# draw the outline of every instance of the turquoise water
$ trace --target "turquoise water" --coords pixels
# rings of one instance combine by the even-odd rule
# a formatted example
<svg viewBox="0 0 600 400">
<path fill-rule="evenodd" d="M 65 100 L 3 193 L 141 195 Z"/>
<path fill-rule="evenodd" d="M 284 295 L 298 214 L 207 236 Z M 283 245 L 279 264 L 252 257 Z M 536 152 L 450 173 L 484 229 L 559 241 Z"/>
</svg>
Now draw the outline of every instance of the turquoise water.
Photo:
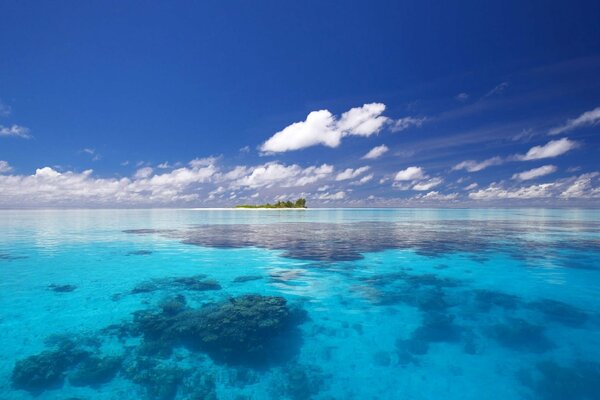
<svg viewBox="0 0 600 400">
<path fill-rule="evenodd" d="M 519 209 L 508 210 L 366 209 L 285 211 L 192 210 L 0 211 L 0 378 L 0 399 L 433 399 L 600 399 L 600 211 Z"/>
</svg>

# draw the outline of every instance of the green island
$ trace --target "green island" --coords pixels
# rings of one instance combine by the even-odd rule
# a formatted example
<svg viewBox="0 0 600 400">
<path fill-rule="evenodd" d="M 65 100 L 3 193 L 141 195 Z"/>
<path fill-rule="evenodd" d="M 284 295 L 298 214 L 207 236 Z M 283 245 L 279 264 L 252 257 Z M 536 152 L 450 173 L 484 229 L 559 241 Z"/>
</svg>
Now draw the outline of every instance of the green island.
<svg viewBox="0 0 600 400">
<path fill-rule="evenodd" d="M 304 209 L 306 208 L 306 198 L 298 198 L 295 202 L 289 201 L 278 201 L 277 203 L 271 204 L 269 203 L 257 205 L 245 205 L 247 204 L 240 205 L 236 205 L 235 208 L 250 208 L 263 209 L 261 208 L 270 209 L 295 208 Z"/>
</svg>

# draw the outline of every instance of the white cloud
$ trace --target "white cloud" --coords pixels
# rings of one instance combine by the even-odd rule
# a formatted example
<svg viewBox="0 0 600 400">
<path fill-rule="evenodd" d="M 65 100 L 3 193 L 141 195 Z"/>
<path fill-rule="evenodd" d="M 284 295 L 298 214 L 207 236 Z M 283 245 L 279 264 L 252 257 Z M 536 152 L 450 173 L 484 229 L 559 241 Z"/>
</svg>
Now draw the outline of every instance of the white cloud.
<svg viewBox="0 0 600 400">
<path fill-rule="evenodd" d="M 395 176 L 395 181 L 412 181 L 425 178 L 426 176 L 424 170 L 420 167 L 412 166 L 398 172 Z"/>
<path fill-rule="evenodd" d="M 567 120 L 567 122 L 561 126 L 555 127 L 549 130 L 548 134 L 555 135 L 576 129 L 582 127 L 594 125 L 600 122 L 600 106 L 590 111 L 585 112 L 576 118 Z"/>
<path fill-rule="evenodd" d="M 550 199 L 550 198 L 567 200 L 572 199 L 593 199 L 600 198 L 600 187 L 598 184 L 598 177 L 600 177 L 600 173 L 593 172 L 567 178 L 560 179 L 554 182 L 518 187 L 506 188 L 501 184 L 493 183 L 486 188 L 470 193 L 469 198 L 476 200 L 484 200 L 488 201 L 499 200 L 507 200 Z"/>
<path fill-rule="evenodd" d="M 337 128 L 344 135 L 370 136 L 380 131 L 383 126 L 388 120 L 388 118 L 380 115 L 385 111 L 386 106 L 381 103 L 370 103 L 359 107 L 353 108 L 342 114 L 337 124 Z"/>
<path fill-rule="evenodd" d="M 393 133 L 394 132 L 399 132 L 408 129 L 412 127 L 420 127 L 426 121 L 426 117 L 414 117 L 408 116 L 394 121 L 391 129 Z"/>
<path fill-rule="evenodd" d="M 593 179 L 599 176 L 600 174 L 596 173 L 586 173 L 588 174 L 583 174 L 578 177 L 568 185 L 564 191 L 560 195 L 560 197 L 565 199 L 582 198 L 600 198 L 600 191 L 598 187 L 594 188 L 592 184 Z"/>
<path fill-rule="evenodd" d="M 454 200 L 458 197 L 458 193 L 442 194 L 441 194 L 437 191 L 431 191 L 423 195 L 418 195 L 415 197 L 423 200 L 444 201 Z"/>
<path fill-rule="evenodd" d="M 134 178 L 137 179 L 142 179 L 147 178 L 151 176 L 153 172 L 153 169 L 150 167 L 144 167 L 139 169 L 138 169 L 134 175 Z"/>
<path fill-rule="evenodd" d="M 321 194 L 317 196 L 317 199 L 322 200 L 342 200 L 346 198 L 346 193 L 343 191 L 339 191 L 335 193 L 329 193 L 329 192 Z"/>
<path fill-rule="evenodd" d="M 351 183 L 352 185 L 356 185 L 358 186 L 367 183 L 373 179 L 374 175 L 375 174 L 368 174 L 370 175 L 366 175 L 360 179 Z"/>
<path fill-rule="evenodd" d="M 13 168 L 11 167 L 7 161 L 1 160 L 0 161 L 0 174 L 6 173 L 12 171 Z"/>
<path fill-rule="evenodd" d="M 499 165 L 503 163 L 502 157 L 495 157 L 489 158 L 480 162 L 473 160 L 469 160 L 463 161 L 452 168 L 452 170 L 465 170 L 469 172 L 477 172 L 487 168 L 491 166 Z"/>
<path fill-rule="evenodd" d="M 469 193 L 469 198 L 476 200 L 490 200 L 513 199 L 526 199 L 551 197 L 552 193 L 550 189 L 552 189 L 554 185 L 553 183 L 547 183 L 545 184 L 533 185 L 526 187 L 522 187 L 514 189 L 506 189 L 498 185 L 493 184 L 486 188 L 478 190 L 479 191 Z"/>
<path fill-rule="evenodd" d="M 18 137 L 26 139 L 31 138 L 29 129 L 25 127 L 13 124 L 12 126 L 6 126 L 0 125 L 0 137 L 4 136 L 7 137 Z"/>
<path fill-rule="evenodd" d="M 522 172 L 513 174 L 512 179 L 523 181 L 533 179 L 553 173 L 557 170 L 557 167 L 553 165 L 545 165 L 540 167 L 531 169 L 527 171 Z"/>
<path fill-rule="evenodd" d="M 421 182 L 419 182 L 414 185 L 413 185 L 412 189 L 418 191 L 427 191 L 439 185 L 443 182 L 443 178 L 435 177 L 428 180 Z"/>
<path fill-rule="evenodd" d="M 335 178 L 336 181 L 340 181 L 352 179 L 357 177 L 370 169 L 370 167 L 368 166 L 364 166 L 356 169 L 348 168 L 338 174 Z"/>
<path fill-rule="evenodd" d="M 517 155 L 515 159 L 524 161 L 533 160 L 556 157 L 565 153 L 577 147 L 578 147 L 578 142 L 569 140 L 568 138 L 562 138 L 562 139 L 550 141 L 544 145 L 540 145 L 532 147 L 525 155 Z"/>
<path fill-rule="evenodd" d="M 247 168 L 247 173 L 231 182 L 232 187 L 248 187 L 253 188 L 266 187 L 270 187 L 276 184 L 280 187 L 295 187 L 308 185 L 329 176 L 333 173 L 333 167 L 326 164 L 319 166 L 311 166 L 306 168 L 302 168 L 295 164 L 287 166 L 275 162 L 266 164 L 252 168 Z"/>
<path fill-rule="evenodd" d="M 388 119 L 381 115 L 385 109 L 385 105 L 381 103 L 370 103 L 359 107 L 353 108 L 342 114 L 339 120 L 328 110 L 320 110 L 309 113 L 305 121 L 293 123 L 282 130 L 276 133 L 261 146 L 260 151 L 268 153 L 272 153 L 296 150 L 317 145 L 322 145 L 334 148 L 340 145 L 342 137 L 352 135 L 365 137 L 379 132 Z"/>
<path fill-rule="evenodd" d="M 316 190 L 319 192 L 323 192 L 329 189 L 330 186 L 329 185 L 325 185 L 320 187 Z"/>
<path fill-rule="evenodd" d="M 472 183 L 470 184 L 463 189 L 465 190 L 472 190 L 478 187 L 478 184 L 476 183 Z"/>
<path fill-rule="evenodd" d="M 385 145 L 381 145 L 373 148 L 366 154 L 361 158 L 366 159 L 376 159 L 380 157 L 384 154 L 389 151 L 389 148 Z"/>
</svg>

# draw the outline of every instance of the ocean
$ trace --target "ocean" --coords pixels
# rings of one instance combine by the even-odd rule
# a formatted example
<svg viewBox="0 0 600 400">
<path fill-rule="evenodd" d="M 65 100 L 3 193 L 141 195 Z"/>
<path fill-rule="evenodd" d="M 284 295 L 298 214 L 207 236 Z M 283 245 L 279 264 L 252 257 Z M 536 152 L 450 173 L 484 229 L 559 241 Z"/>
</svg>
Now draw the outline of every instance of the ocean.
<svg viewBox="0 0 600 400">
<path fill-rule="evenodd" d="M 296 210 L 180 210 L 0 210 L 0 399 L 362 399 L 600 399 L 600 210 L 568 209 L 318 209 Z"/>
</svg>

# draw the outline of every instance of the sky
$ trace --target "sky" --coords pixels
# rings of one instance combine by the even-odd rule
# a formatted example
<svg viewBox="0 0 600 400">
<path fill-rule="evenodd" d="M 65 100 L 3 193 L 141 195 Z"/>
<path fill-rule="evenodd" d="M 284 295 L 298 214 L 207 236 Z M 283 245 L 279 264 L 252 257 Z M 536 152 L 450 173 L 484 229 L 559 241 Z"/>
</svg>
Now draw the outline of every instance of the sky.
<svg viewBox="0 0 600 400">
<path fill-rule="evenodd" d="M 1 0 L 0 11 L 0 208 L 109 207 L 224 207 L 245 203 L 254 204 L 305 197 L 310 207 L 599 207 L 600 197 L 600 1 L 301 1 L 206 1 L 156 1 L 50 2 Z"/>
</svg>

